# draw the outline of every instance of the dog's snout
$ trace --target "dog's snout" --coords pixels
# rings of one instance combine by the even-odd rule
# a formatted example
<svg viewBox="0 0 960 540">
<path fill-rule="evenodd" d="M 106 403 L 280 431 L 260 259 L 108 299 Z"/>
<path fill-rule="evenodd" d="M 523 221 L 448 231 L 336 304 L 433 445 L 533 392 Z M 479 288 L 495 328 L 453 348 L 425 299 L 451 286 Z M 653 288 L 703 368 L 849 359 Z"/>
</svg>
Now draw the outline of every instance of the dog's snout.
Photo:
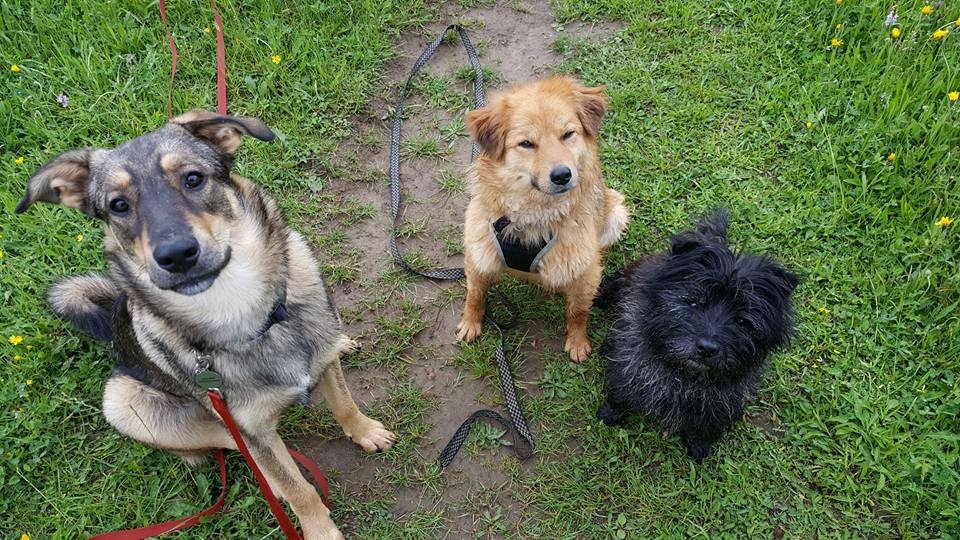
<svg viewBox="0 0 960 540">
<path fill-rule="evenodd" d="M 550 178 L 551 182 L 557 185 L 565 185 L 570 182 L 572 175 L 571 169 L 566 166 L 557 166 L 552 169 L 550 173 Z"/>
<path fill-rule="evenodd" d="M 711 357 L 715 355 L 719 352 L 719 345 L 715 340 L 708 338 L 701 338 L 697 341 L 696 345 L 698 353 L 703 357 Z"/>
<path fill-rule="evenodd" d="M 169 240 L 162 243 L 155 248 L 153 254 L 155 260 L 158 265 L 165 270 L 172 273 L 183 273 L 188 271 L 195 265 L 199 258 L 200 252 L 200 246 L 197 240 L 191 236 L 186 238 L 182 237 Z"/>
</svg>

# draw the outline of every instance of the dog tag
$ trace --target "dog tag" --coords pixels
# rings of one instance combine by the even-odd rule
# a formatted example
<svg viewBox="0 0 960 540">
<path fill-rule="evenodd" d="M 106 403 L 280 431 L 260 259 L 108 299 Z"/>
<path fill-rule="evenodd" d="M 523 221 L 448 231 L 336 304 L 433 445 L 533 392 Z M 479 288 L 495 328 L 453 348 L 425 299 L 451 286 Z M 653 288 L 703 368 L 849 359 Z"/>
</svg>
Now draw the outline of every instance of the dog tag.
<svg viewBox="0 0 960 540">
<path fill-rule="evenodd" d="M 211 370 L 202 370 L 195 373 L 193 379 L 198 386 L 205 389 L 219 389 L 223 383 L 223 377 L 218 373 Z"/>
</svg>

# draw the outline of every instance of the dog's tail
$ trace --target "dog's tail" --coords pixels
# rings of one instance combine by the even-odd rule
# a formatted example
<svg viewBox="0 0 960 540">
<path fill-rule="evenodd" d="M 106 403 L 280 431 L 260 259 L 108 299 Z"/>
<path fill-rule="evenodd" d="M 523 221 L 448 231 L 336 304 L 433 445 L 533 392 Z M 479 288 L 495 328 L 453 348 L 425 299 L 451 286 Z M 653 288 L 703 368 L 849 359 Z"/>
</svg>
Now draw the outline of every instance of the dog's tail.
<svg viewBox="0 0 960 540">
<path fill-rule="evenodd" d="M 53 285 L 47 295 L 48 303 L 56 314 L 68 321 L 77 329 L 89 333 L 97 340 L 109 342 L 112 338 L 111 318 L 114 304 L 120 295 L 120 292 L 110 279 L 102 275 L 90 274 L 64 278 Z"/>
</svg>

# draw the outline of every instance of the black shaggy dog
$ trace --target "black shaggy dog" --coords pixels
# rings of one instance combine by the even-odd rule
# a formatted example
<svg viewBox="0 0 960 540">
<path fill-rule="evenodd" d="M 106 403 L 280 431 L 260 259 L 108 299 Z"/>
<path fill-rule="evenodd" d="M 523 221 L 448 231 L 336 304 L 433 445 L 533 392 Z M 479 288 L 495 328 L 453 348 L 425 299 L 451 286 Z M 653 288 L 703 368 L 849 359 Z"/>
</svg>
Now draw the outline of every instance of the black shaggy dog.
<svg viewBox="0 0 960 540">
<path fill-rule="evenodd" d="M 606 375 L 607 398 L 596 414 L 607 425 L 619 424 L 630 413 L 639 412 L 682 439 L 691 457 L 701 462 L 709 453 L 712 445 L 741 418 L 744 400 L 751 395 L 764 372 L 770 352 L 787 344 L 792 328 L 791 294 L 799 282 L 796 275 L 769 258 L 735 253 L 727 246 L 728 212 L 721 210 L 701 219 L 696 229 L 674 235 L 669 251 L 652 255 L 635 262 L 601 288 L 595 303 L 600 306 L 615 305 L 620 311 L 600 351 L 608 360 Z"/>
</svg>

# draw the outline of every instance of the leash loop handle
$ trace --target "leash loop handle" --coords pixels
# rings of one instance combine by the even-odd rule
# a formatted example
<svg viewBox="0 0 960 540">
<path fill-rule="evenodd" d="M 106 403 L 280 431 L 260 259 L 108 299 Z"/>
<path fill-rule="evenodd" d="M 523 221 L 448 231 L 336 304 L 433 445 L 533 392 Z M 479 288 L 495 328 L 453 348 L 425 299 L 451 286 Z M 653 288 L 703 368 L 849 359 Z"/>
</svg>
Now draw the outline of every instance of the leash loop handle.
<svg viewBox="0 0 960 540">
<path fill-rule="evenodd" d="M 224 36 L 222 22 L 215 0 L 209 0 L 214 16 L 214 24 L 216 31 L 217 63 L 217 108 L 219 114 L 227 114 L 226 75 L 226 64 Z M 171 72 L 168 92 L 167 107 L 168 119 L 173 118 L 172 103 L 178 59 L 178 50 L 168 20 L 166 8 L 166 0 L 159 0 L 159 9 L 171 54 Z"/>
</svg>

